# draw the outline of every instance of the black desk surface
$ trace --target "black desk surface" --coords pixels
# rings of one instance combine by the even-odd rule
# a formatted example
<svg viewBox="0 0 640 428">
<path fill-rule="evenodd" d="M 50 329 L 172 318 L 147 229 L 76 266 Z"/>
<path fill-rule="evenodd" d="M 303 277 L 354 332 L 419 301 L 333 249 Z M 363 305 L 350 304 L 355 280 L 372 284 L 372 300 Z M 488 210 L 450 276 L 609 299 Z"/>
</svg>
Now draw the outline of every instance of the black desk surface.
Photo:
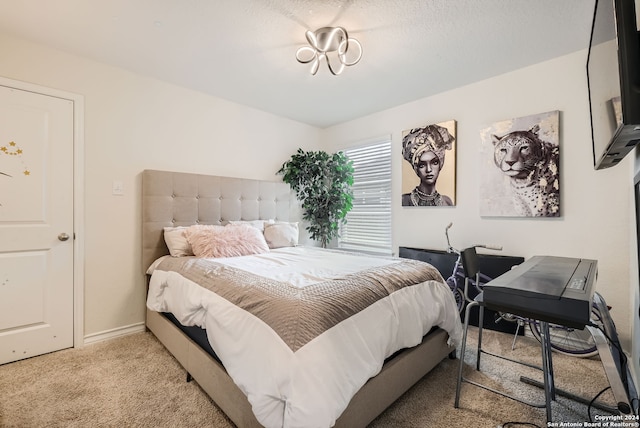
<svg viewBox="0 0 640 428">
<path fill-rule="evenodd" d="M 486 305 L 507 312 L 549 322 L 580 328 L 589 322 L 597 272 L 597 260 L 549 256 L 534 256 L 518 266 L 486 284 L 484 288 L 484 300 Z"/>
</svg>

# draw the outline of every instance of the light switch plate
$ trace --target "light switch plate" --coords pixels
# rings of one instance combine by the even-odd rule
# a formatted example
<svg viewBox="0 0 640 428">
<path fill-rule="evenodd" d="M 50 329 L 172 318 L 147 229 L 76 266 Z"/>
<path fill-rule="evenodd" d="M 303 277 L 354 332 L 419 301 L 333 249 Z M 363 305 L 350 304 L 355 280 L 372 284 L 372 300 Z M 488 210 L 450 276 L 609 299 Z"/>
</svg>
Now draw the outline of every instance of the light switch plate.
<svg viewBox="0 0 640 428">
<path fill-rule="evenodd" d="M 113 181 L 112 186 L 112 194 L 115 195 L 124 195 L 124 191 L 123 182 L 121 181 Z"/>
</svg>

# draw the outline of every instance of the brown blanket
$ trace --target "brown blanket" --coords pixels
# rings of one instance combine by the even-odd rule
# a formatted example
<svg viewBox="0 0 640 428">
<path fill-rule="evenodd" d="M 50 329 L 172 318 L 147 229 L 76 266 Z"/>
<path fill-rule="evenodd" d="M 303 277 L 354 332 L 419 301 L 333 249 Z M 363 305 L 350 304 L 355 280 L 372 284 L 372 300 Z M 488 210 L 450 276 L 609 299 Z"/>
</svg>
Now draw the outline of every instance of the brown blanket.
<svg viewBox="0 0 640 428">
<path fill-rule="evenodd" d="M 435 268 L 423 262 L 405 259 L 384 266 L 373 268 L 299 288 L 283 282 L 273 280 L 215 262 L 210 259 L 186 258 L 166 258 L 157 268 L 161 270 L 178 272 L 184 277 L 215 293 L 257 317 L 270 326 L 294 352 L 320 334 L 379 300 L 402 288 L 431 280 L 443 282 L 442 276 Z"/>
</svg>

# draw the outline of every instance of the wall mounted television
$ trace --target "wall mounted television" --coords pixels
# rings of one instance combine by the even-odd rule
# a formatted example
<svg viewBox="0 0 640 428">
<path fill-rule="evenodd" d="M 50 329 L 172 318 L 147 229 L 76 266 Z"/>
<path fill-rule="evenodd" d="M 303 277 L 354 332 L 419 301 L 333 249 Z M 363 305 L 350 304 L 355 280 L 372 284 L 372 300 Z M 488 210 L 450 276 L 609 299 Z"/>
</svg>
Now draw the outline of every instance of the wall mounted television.
<svg viewBox="0 0 640 428">
<path fill-rule="evenodd" d="M 635 0 L 595 0 L 595 6 L 587 62 L 587 74 L 592 131 L 593 160 L 595 169 L 603 169 L 617 165 L 640 141 L 640 40 L 637 24 Z"/>
</svg>

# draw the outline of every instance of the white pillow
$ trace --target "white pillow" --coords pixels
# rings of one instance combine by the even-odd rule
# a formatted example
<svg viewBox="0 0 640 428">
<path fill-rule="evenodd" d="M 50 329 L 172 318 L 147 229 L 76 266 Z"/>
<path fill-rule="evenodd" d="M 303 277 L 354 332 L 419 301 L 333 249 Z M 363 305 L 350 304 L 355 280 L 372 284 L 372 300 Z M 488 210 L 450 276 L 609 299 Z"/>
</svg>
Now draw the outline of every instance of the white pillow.
<svg viewBox="0 0 640 428">
<path fill-rule="evenodd" d="M 191 246 L 187 240 L 185 232 L 188 227 L 180 226 L 178 227 L 164 227 L 164 236 L 165 242 L 169 250 L 171 256 L 175 257 L 192 256 L 194 255 Z"/>
<path fill-rule="evenodd" d="M 262 232 L 264 232 L 265 224 L 269 224 L 274 223 L 274 219 L 270 219 L 268 220 L 253 220 L 249 221 L 241 220 L 233 221 L 229 221 L 229 224 L 234 225 L 248 225 L 253 227 L 256 228 Z"/>
<path fill-rule="evenodd" d="M 297 246 L 298 244 L 299 231 L 297 222 L 278 222 L 274 223 L 265 224 L 264 236 L 270 249 L 285 247 Z"/>
</svg>

